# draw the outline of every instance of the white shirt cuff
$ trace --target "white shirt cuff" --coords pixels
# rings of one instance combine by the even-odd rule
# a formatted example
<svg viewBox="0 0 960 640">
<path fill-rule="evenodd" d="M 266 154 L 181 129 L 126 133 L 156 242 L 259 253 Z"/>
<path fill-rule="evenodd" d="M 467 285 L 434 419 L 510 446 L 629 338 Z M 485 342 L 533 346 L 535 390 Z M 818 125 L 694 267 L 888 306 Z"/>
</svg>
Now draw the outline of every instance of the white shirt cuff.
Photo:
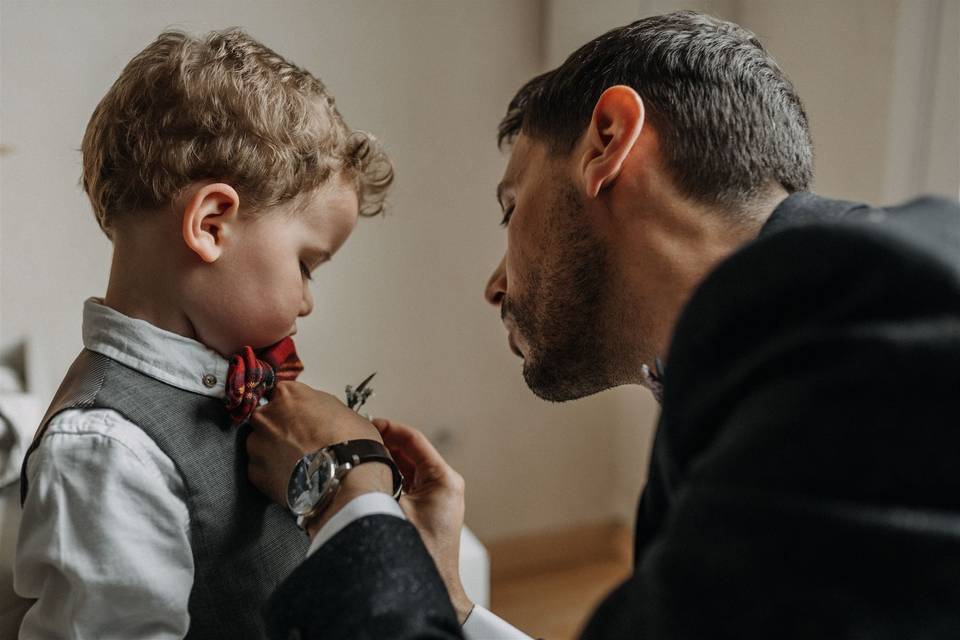
<svg viewBox="0 0 960 640">
<path fill-rule="evenodd" d="M 530 640 L 530 637 L 483 607 L 476 605 L 462 627 L 464 637 L 468 640 L 483 640 L 493 638 L 501 640 Z"/>
<path fill-rule="evenodd" d="M 404 513 L 398 503 L 393 497 L 381 492 L 372 492 L 358 496 L 346 504 L 323 525 L 314 538 L 307 553 L 308 558 L 314 553 L 325 543 L 347 526 L 353 522 L 367 516 L 381 514 L 392 515 L 406 520 Z"/>
</svg>

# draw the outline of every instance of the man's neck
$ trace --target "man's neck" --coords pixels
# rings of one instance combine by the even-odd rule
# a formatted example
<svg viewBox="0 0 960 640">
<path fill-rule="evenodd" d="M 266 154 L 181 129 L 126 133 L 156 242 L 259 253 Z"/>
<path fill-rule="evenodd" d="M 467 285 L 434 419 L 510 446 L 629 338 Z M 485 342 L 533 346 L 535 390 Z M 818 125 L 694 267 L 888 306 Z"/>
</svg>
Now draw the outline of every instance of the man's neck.
<svg viewBox="0 0 960 640">
<path fill-rule="evenodd" d="M 653 251 L 664 257 L 661 267 L 664 273 L 655 275 L 651 286 L 650 265 L 630 261 L 629 256 L 621 263 L 627 265 L 627 273 L 624 303 L 638 309 L 648 307 L 645 311 L 649 323 L 650 341 L 641 359 L 652 368 L 657 357 L 666 362 L 670 342 L 681 311 L 701 283 L 717 266 L 747 243 L 755 239 L 771 214 L 787 195 L 781 188 L 754 202 L 746 210 L 735 213 L 705 209 L 677 201 L 672 210 L 656 216 L 657 222 L 637 227 L 635 232 L 644 236 L 642 241 L 652 243 Z M 643 292 L 654 299 L 647 299 L 630 291 L 630 281 L 645 282 Z M 655 310 L 649 309 L 651 302 L 657 306 Z"/>
</svg>

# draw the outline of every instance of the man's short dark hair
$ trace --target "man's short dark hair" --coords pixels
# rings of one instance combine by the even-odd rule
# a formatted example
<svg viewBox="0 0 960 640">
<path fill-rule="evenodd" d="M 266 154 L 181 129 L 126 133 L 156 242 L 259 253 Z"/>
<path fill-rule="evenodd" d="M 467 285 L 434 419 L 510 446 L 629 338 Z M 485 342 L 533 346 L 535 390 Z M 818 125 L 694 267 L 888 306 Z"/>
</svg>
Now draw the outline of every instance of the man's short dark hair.
<svg viewBox="0 0 960 640">
<path fill-rule="evenodd" d="M 532 79 L 516 93 L 499 128 L 498 144 L 511 143 L 520 132 L 547 144 L 553 153 L 569 154 L 585 131 L 600 95 L 612 85 L 630 85 L 644 100 L 647 118 L 660 135 L 662 149 L 671 174 L 682 192 L 702 202 L 737 208 L 768 191 L 774 181 L 790 192 L 806 190 L 812 178 L 812 147 L 806 114 L 793 86 L 753 33 L 735 24 L 688 10 L 643 19 L 603 34 L 574 52 L 560 67 Z"/>
</svg>

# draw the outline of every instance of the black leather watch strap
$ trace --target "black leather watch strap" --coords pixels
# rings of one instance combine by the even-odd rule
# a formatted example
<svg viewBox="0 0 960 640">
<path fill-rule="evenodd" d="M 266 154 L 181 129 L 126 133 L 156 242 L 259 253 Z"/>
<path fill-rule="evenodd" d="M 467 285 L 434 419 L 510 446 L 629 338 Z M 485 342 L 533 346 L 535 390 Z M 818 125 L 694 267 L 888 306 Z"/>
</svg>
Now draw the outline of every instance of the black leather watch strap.
<svg viewBox="0 0 960 640">
<path fill-rule="evenodd" d="M 333 454 L 340 465 L 347 464 L 354 466 L 367 462 L 380 462 L 388 465 L 391 469 L 393 477 L 393 494 L 395 498 L 399 498 L 403 479 L 398 467 L 384 445 L 377 441 L 365 439 L 347 441 L 329 446 L 328 450 Z"/>
</svg>

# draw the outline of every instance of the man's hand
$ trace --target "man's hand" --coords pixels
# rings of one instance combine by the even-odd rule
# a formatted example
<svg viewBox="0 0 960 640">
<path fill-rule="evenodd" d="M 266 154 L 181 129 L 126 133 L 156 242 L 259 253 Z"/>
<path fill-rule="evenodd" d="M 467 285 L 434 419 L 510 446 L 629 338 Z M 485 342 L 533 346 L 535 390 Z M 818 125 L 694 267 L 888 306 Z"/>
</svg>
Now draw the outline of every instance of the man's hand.
<svg viewBox="0 0 960 640">
<path fill-rule="evenodd" d="M 385 444 L 404 476 L 405 495 L 399 502 L 407 517 L 416 528 L 438 568 L 462 624 L 473 607 L 462 586 L 459 574 L 460 535 L 464 516 L 464 480 L 443 459 L 422 433 L 410 427 L 378 418 L 372 424 L 345 406 L 338 398 L 297 382 L 280 382 L 270 402 L 254 412 L 250 420 L 252 429 L 246 444 L 249 456 L 248 475 L 255 486 L 278 504 L 286 506 L 287 485 L 294 466 L 306 454 L 346 440 L 373 439 Z M 357 466 L 347 474 L 333 503 L 316 519 L 308 524 L 308 532 L 313 536 L 329 518 L 356 496 L 375 491 L 393 494 L 392 473 L 386 464 L 368 463 Z"/>
<path fill-rule="evenodd" d="M 464 492 L 466 487 L 463 478 L 445 461 L 422 433 L 408 426 L 378 418 L 372 421 L 380 431 L 385 445 L 398 465 L 404 477 L 404 495 L 399 502 L 407 517 L 416 528 L 433 559 L 444 582 L 462 625 L 473 607 L 462 586 L 459 571 L 460 542 L 465 510 Z"/>
<path fill-rule="evenodd" d="M 256 410 L 250 419 L 252 430 L 245 444 L 249 455 L 248 474 L 252 483 L 262 492 L 280 505 L 287 506 L 286 489 L 294 466 L 305 454 L 348 440 L 364 439 L 383 440 L 371 423 L 348 408 L 338 398 L 297 382 L 279 382 L 270 403 Z M 383 491 L 392 495 L 392 480 L 389 468 L 385 464 L 368 463 L 359 466 L 347 474 L 337 498 L 324 512 L 321 519 L 311 523 L 313 532 L 351 497 L 373 491 Z"/>
</svg>

